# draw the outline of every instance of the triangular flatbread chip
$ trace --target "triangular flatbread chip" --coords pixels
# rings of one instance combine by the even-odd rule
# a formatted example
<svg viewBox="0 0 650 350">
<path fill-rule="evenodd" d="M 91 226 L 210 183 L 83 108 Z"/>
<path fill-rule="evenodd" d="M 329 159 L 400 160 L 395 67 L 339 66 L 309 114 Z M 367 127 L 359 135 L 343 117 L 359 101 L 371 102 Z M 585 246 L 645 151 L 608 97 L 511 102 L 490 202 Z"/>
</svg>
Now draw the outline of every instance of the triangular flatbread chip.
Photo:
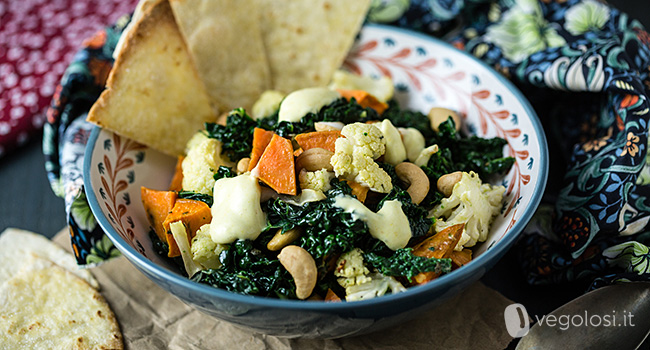
<svg viewBox="0 0 650 350">
<path fill-rule="evenodd" d="M 222 107 L 230 109 L 242 107 L 250 109 L 260 94 L 271 87 L 269 71 L 259 26 L 259 12 L 254 0 L 170 0 L 175 18 L 188 46 L 189 50 L 202 79 L 213 102 Z"/>
<path fill-rule="evenodd" d="M 285 0 L 255 0 L 261 9 L 261 27 L 267 58 L 270 66 L 273 88 L 286 93 L 308 87 L 324 86 L 328 84 L 335 70 L 340 67 L 362 24 L 371 0 L 311 0 L 307 1 Z"/>
<path fill-rule="evenodd" d="M 216 111 L 212 106 L 204 85 L 195 69 L 182 36 L 178 29 L 168 1 L 159 1 L 143 9 L 141 16 L 133 29 L 128 31 L 122 48 L 108 79 L 106 89 L 91 109 L 87 119 L 96 124 L 170 155 L 182 155 L 186 142 L 199 130 L 203 128 L 203 122 L 216 120 Z"/>
<path fill-rule="evenodd" d="M 140 21 L 143 13 L 148 11 L 151 8 L 162 1 L 167 1 L 165 0 L 140 0 L 136 6 L 136 7 L 127 26 L 123 31 L 117 43 L 113 52 L 113 58 L 117 58 L 121 52 L 124 45 L 125 39 L 129 36 L 128 33 L 132 31 Z"/>
</svg>

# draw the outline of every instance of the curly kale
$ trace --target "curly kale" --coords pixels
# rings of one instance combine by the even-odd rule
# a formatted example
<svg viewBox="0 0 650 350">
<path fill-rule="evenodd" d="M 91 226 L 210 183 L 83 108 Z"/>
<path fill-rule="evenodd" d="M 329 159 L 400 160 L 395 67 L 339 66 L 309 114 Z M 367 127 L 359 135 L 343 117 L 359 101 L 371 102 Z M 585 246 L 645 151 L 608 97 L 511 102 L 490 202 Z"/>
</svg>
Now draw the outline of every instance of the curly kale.
<svg viewBox="0 0 650 350">
<path fill-rule="evenodd" d="M 384 275 L 389 276 L 402 276 L 411 281 L 413 277 L 422 272 L 431 272 L 448 273 L 451 269 L 451 259 L 442 259 L 421 257 L 412 254 L 412 248 L 403 248 L 396 250 L 391 256 L 384 256 L 372 251 L 364 254 L 364 261 L 371 266 Z"/>
<path fill-rule="evenodd" d="M 236 172 L 230 167 L 223 166 L 219 166 L 219 167 L 217 171 L 213 176 L 213 177 L 215 181 L 219 180 L 223 178 L 231 178 L 237 176 Z"/>
<path fill-rule="evenodd" d="M 219 257 L 222 267 L 218 269 L 210 269 L 201 271 L 193 276 L 192 280 L 237 293 L 264 296 L 275 296 L 281 298 L 295 298 L 295 285 L 291 276 L 277 259 L 268 256 L 249 240 L 237 240 L 226 250 L 221 253 Z"/>
<path fill-rule="evenodd" d="M 296 244 L 307 250 L 319 264 L 323 264 L 324 259 L 334 254 L 352 250 L 368 232 L 366 224 L 359 220 L 354 220 L 350 214 L 334 206 L 335 197 L 341 195 L 351 196 L 352 191 L 345 181 L 339 181 L 334 178 L 331 182 L 332 188 L 325 193 L 327 198 L 321 201 L 307 203 L 299 207 L 287 203 L 281 199 L 269 200 L 263 209 L 267 214 L 267 218 L 271 227 L 280 228 L 284 231 L 300 226 L 306 230 Z"/>
<path fill-rule="evenodd" d="M 472 136 L 468 138 L 461 138 L 455 128 L 454 121 L 450 118 L 439 126 L 439 132 L 430 140 L 439 146 L 439 151 L 431 156 L 429 162 L 421 168 L 429 178 L 431 186 L 435 188 L 438 178 L 446 174 L 457 171 L 467 172 L 472 171 L 476 172 L 481 179 L 485 179 L 488 175 L 507 171 L 514 163 L 515 159 L 511 157 L 503 157 L 503 147 L 508 143 L 504 139 L 497 137 L 489 139 Z M 425 208 L 429 209 L 439 203 L 442 198 L 441 194 L 432 189 L 421 204 Z"/>
<path fill-rule="evenodd" d="M 472 136 L 468 138 L 462 138 L 456 131 L 454 121 L 450 118 L 441 124 L 434 140 L 441 150 L 448 149 L 443 155 L 444 161 L 433 157 L 426 166 L 435 170 L 436 162 L 452 169 L 444 169 L 450 171 L 462 171 L 466 172 L 473 171 L 477 173 L 479 177 L 484 178 L 488 175 L 508 170 L 514 163 L 515 159 L 512 157 L 503 157 L 503 147 L 508 143 L 505 139 L 497 137 L 493 138 L 483 138 L 476 136 Z"/>
<path fill-rule="evenodd" d="M 458 155 L 454 154 L 454 158 L 456 161 L 456 166 L 463 171 L 468 171 L 472 170 L 478 173 L 482 179 L 486 175 L 507 171 L 514 163 L 514 157 L 503 157 L 503 148 L 507 143 L 506 139 L 498 138 L 486 139 L 475 136 L 469 138 L 460 140 L 457 147 Z"/>
</svg>

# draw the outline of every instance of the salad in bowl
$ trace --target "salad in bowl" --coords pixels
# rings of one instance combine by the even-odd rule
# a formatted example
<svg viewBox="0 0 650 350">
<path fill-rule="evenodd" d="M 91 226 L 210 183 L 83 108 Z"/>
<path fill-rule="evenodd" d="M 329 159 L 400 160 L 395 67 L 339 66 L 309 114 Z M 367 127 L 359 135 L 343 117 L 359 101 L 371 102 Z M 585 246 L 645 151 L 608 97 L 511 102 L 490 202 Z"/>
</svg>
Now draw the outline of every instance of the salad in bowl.
<svg viewBox="0 0 650 350">
<path fill-rule="evenodd" d="M 487 182 L 492 175 L 508 172 L 516 159 L 504 155 L 505 139 L 462 135 L 461 130 L 463 116 L 450 109 L 435 107 L 426 114 L 401 108 L 393 98 L 395 86 L 389 77 L 373 79 L 338 70 L 329 87 L 301 89 L 285 95 L 277 91 L 265 91 L 249 112 L 241 108 L 233 110 L 215 123 L 209 123 L 188 142 L 185 156 L 180 156 L 169 189 L 142 188 L 141 197 L 151 228 L 150 236 L 158 254 L 176 262 L 191 280 L 237 293 L 280 298 L 334 301 L 357 301 L 405 291 L 409 287 L 424 284 L 471 262 L 474 246 L 486 240 L 494 217 L 503 209 L 506 187 Z"/>
<path fill-rule="evenodd" d="M 160 108 L 156 115 L 169 112 L 170 121 L 141 125 L 142 133 L 149 135 L 152 129 L 170 131 L 158 143 L 177 138 L 182 128 L 191 129 L 180 146 L 183 161 L 144 141 L 115 132 L 104 124 L 91 132 L 84 160 L 84 181 L 88 202 L 102 229 L 123 255 L 148 278 L 179 299 L 205 313 L 256 332 L 287 337 L 335 338 L 370 332 L 398 324 L 442 303 L 480 279 L 510 248 L 532 216 L 544 190 L 548 166 L 547 144 L 539 120 L 521 93 L 501 75 L 469 55 L 430 37 L 389 27 L 366 25 L 340 68 L 329 88 L 280 94 L 269 91 L 244 110 L 236 109 L 197 125 L 173 124 L 180 113 L 191 114 L 192 110 Z M 247 223 L 247 229 L 230 230 L 236 222 Z M 247 220 L 234 220 L 240 214 Z"/>
</svg>

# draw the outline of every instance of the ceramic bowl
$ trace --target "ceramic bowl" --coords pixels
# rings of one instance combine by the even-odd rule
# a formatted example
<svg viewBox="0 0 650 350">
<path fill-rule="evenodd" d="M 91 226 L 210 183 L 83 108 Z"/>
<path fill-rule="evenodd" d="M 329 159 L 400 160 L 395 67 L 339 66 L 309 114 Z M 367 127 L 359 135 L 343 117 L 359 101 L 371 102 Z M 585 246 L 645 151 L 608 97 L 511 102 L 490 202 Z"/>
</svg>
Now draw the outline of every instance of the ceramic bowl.
<svg viewBox="0 0 650 350">
<path fill-rule="evenodd" d="M 236 294 L 194 282 L 178 274 L 178 270 L 157 256 L 148 237 L 149 226 L 141 203 L 140 186 L 166 190 L 172 175 L 175 159 L 105 130 L 95 127 L 87 146 L 84 168 L 85 187 L 91 208 L 101 226 L 120 251 L 145 275 L 167 291 L 188 304 L 210 315 L 257 332 L 288 337 L 313 337 L 334 338 L 370 332 L 404 321 L 444 301 L 478 280 L 502 257 L 524 228 L 539 204 L 547 179 L 548 160 L 546 140 L 537 116 L 523 96 L 509 81 L 475 58 L 440 41 L 420 34 L 385 26 L 372 25 L 364 27 L 343 68 L 365 75 L 374 76 L 389 75 L 395 83 L 397 99 L 403 107 L 424 112 L 435 106 L 450 108 L 464 115 L 464 130 L 485 137 L 499 136 L 506 139 L 505 154 L 515 157 L 516 162 L 507 175 L 494 181 L 507 187 L 503 210 L 492 226 L 488 240 L 475 248 L 473 262 L 422 286 L 414 287 L 405 292 L 364 301 L 332 303 L 274 299 Z"/>
</svg>

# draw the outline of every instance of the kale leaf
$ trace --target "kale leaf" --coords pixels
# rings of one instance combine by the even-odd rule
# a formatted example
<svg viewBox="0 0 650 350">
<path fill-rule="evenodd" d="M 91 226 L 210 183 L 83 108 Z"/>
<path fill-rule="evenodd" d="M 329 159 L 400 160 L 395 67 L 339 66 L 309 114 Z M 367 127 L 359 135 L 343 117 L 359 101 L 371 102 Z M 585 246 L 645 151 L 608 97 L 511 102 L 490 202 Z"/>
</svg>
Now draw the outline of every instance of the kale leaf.
<svg viewBox="0 0 650 350">
<path fill-rule="evenodd" d="M 330 182 L 333 188 L 325 193 L 327 198 L 321 201 L 307 203 L 299 207 L 287 203 L 280 198 L 268 201 L 263 209 L 267 214 L 270 227 L 281 228 L 285 231 L 298 226 L 302 227 L 306 230 L 296 244 L 308 251 L 314 258 L 318 265 L 322 265 L 327 257 L 353 249 L 363 237 L 369 234 L 366 224 L 360 220 L 354 220 L 351 214 L 345 212 L 339 208 L 334 206 L 335 197 L 342 195 L 352 196 L 352 191 L 347 182 L 334 179 Z"/>
<path fill-rule="evenodd" d="M 450 118 L 439 125 L 439 131 L 434 138 L 435 142 L 441 150 L 449 149 L 443 156 L 444 160 L 432 158 L 427 165 L 433 171 L 440 171 L 433 162 L 446 167 L 451 167 L 446 172 L 461 171 L 465 172 L 474 171 L 483 179 L 488 175 L 508 170 L 516 160 L 512 157 L 503 157 L 503 147 L 508 143 L 505 139 L 497 137 L 493 138 L 483 138 L 476 136 L 472 136 L 468 138 L 462 138 L 456 131 L 454 121 Z"/>
<path fill-rule="evenodd" d="M 236 172 L 230 167 L 223 166 L 219 166 L 219 167 L 217 171 L 213 176 L 215 181 L 223 178 L 231 178 L 237 176 Z"/>
<path fill-rule="evenodd" d="M 442 198 L 441 194 L 434 190 L 438 179 L 443 175 L 457 171 L 467 172 L 472 171 L 476 172 L 481 179 L 485 179 L 488 175 L 507 171 L 514 163 L 515 159 L 511 157 L 503 157 L 503 148 L 508 142 L 498 137 L 488 139 L 475 136 L 462 139 L 455 129 L 454 121 L 450 118 L 448 120 L 440 124 L 438 133 L 430 140 L 439 146 L 439 151 L 431 156 L 429 162 L 421 168 L 429 178 L 432 189 L 420 205 L 428 209 L 439 203 Z"/>
<path fill-rule="evenodd" d="M 370 252 L 364 253 L 364 261 L 371 266 L 376 269 L 384 275 L 389 276 L 402 276 L 411 281 L 413 277 L 422 272 L 433 272 L 448 273 L 451 269 L 451 259 L 442 259 L 421 257 L 412 254 L 412 248 L 403 248 L 396 250 L 391 256 L 383 256 L 374 252 Z"/>
<path fill-rule="evenodd" d="M 499 172 L 507 171 L 514 163 L 515 159 L 512 157 L 503 157 L 503 148 L 507 143 L 506 139 L 498 138 L 486 139 L 475 136 L 469 138 L 460 140 L 457 147 L 458 155 L 454 154 L 454 158 L 456 161 L 456 167 L 464 171 L 468 171 L 472 170 L 478 173 L 481 178 L 487 175 Z"/>
<path fill-rule="evenodd" d="M 266 256 L 262 250 L 257 247 L 249 240 L 236 240 L 229 248 L 220 254 L 219 259 L 222 264 L 222 268 L 203 270 L 192 276 L 192 280 L 237 293 L 264 296 L 275 296 L 281 298 L 295 298 L 295 285 L 291 276 L 277 259 Z"/>
</svg>

